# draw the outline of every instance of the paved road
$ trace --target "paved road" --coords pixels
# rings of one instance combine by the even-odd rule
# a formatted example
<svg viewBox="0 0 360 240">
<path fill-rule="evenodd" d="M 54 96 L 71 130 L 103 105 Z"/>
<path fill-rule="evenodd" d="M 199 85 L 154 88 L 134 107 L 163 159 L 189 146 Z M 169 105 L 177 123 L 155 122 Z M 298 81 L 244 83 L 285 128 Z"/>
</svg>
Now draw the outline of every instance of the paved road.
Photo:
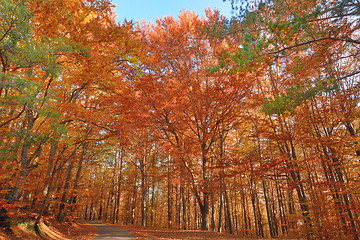
<svg viewBox="0 0 360 240">
<path fill-rule="evenodd" d="M 136 238 L 131 235 L 127 230 L 122 229 L 118 227 L 107 225 L 99 222 L 91 221 L 92 222 L 87 222 L 97 228 L 98 232 L 98 235 L 92 240 L 136 240 Z"/>
</svg>

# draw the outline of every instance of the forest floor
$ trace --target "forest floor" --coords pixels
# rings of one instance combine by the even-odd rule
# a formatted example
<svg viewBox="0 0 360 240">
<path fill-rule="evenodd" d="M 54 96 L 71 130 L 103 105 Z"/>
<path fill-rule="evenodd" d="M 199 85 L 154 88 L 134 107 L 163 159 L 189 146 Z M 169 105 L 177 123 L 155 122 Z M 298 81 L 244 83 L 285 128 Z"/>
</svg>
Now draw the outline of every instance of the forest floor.
<svg viewBox="0 0 360 240">
<path fill-rule="evenodd" d="M 0 228 L 0 240 L 79 240 L 89 240 L 94 239 L 97 234 L 97 229 L 93 226 L 87 223 L 81 222 L 68 222 L 60 224 L 54 218 L 46 218 L 45 221 L 41 225 L 42 235 L 40 236 L 36 234 L 31 221 L 12 226 L 10 232 Z M 168 229 L 156 227 L 143 227 L 128 225 L 127 226 L 109 224 L 107 225 L 119 227 L 128 231 L 139 240 L 204 240 L 208 239 L 237 240 L 246 240 L 265 239 L 263 238 L 250 238 L 238 236 L 230 234 L 197 230 L 182 230 Z M 277 240 L 281 240 L 279 237 Z"/>
<path fill-rule="evenodd" d="M 209 239 L 236 240 L 246 240 L 265 239 L 263 238 L 250 238 L 238 236 L 231 234 L 197 230 L 178 230 L 168 229 L 153 227 L 126 226 L 120 225 L 114 225 L 124 229 L 128 230 L 132 235 L 136 237 L 137 240 L 205 240 Z M 276 238 L 276 240 L 281 240 L 281 238 Z M 289 240 L 290 238 L 286 239 Z"/>
<path fill-rule="evenodd" d="M 21 223 L 15 224 L 11 226 L 10 231 L 0 228 L 0 240 L 90 240 L 94 238 L 98 231 L 92 226 L 86 223 L 80 222 L 68 222 L 60 224 L 55 219 L 51 218 L 45 218 L 44 222 L 41 223 L 41 236 L 35 233 L 34 227 L 34 222 L 30 220 Z"/>
</svg>

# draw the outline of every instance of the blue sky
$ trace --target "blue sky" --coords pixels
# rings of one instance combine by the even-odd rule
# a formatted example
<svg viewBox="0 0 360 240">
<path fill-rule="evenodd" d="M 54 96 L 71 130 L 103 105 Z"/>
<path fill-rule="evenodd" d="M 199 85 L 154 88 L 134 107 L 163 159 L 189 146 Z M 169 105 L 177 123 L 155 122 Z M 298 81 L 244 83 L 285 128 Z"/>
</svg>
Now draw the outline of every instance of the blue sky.
<svg viewBox="0 0 360 240">
<path fill-rule="evenodd" d="M 179 15 L 181 10 L 185 9 L 197 12 L 197 14 L 201 15 L 205 15 L 204 9 L 209 7 L 212 9 L 217 8 L 221 13 L 227 17 L 231 17 L 231 5 L 230 1 L 223 2 L 222 0 L 114 0 L 112 1 L 116 6 L 117 21 L 122 22 L 125 18 L 129 20 L 140 21 L 144 19 L 154 22 L 157 16 L 159 18 L 171 15 L 175 17 Z"/>
</svg>

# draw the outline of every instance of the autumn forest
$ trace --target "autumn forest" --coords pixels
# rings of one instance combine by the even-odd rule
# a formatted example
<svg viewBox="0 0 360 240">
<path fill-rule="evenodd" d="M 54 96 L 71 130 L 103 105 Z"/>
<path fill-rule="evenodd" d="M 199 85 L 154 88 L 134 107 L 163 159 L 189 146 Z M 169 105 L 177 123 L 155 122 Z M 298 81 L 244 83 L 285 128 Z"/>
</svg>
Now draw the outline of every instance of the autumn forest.
<svg viewBox="0 0 360 240">
<path fill-rule="evenodd" d="M 360 35 L 360 4 L 358 0 L 268 0 L 228 1 L 235 13 L 232 19 L 225 18 L 217 10 L 207 9 L 205 17 L 185 10 L 178 16 L 158 19 L 154 23 L 126 21 L 117 23 L 111 0 L 0 0 L 0 220 L 16 214 L 34 218 L 37 226 L 43 217 L 52 216 L 59 222 L 81 219 L 130 225 L 223 232 L 250 238 L 285 237 L 307 239 L 359 239 L 360 233 Z"/>
</svg>

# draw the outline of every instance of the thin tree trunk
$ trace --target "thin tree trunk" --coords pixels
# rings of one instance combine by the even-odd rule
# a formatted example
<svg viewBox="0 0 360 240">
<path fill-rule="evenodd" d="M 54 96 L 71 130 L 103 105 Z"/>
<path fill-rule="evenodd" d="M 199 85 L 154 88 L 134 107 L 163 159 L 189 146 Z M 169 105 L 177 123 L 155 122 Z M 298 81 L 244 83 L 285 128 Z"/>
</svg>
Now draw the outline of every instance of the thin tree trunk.
<svg viewBox="0 0 360 240">
<path fill-rule="evenodd" d="M 115 222 L 115 215 L 116 217 L 116 222 L 119 222 L 119 218 L 120 204 L 121 191 L 122 175 L 123 160 L 123 156 L 121 154 L 120 159 L 120 165 L 119 169 L 118 184 L 117 195 L 114 210 L 113 225 Z"/>
<path fill-rule="evenodd" d="M 211 207 L 211 231 L 215 231 L 215 204 L 212 204 Z"/>
<path fill-rule="evenodd" d="M 282 234 L 286 234 L 287 232 L 287 226 L 288 224 L 286 218 L 286 209 L 284 205 L 283 196 L 279 187 L 277 176 L 276 175 L 275 182 L 276 193 L 278 201 L 278 205 L 280 217 L 280 221 L 282 232 Z"/>
<path fill-rule="evenodd" d="M 65 183 L 64 187 L 64 191 L 62 196 L 58 214 L 57 219 L 58 222 L 63 222 L 65 218 L 66 214 L 65 203 L 66 205 L 68 191 L 69 191 L 71 177 L 73 166 L 74 168 L 74 160 L 71 160 L 67 170 L 67 174 Z"/>
<path fill-rule="evenodd" d="M 46 181 L 45 181 L 43 189 L 42 194 L 44 197 L 44 199 L 41 204 L 38 217 L 36 218 L 34 228 L 35 226 L 36 231 L 40 231 L 39 225 L 47 204 L 47 198 L 49 195 L 50 190 L 54 177 L 55 173 L 53 172 L 55 155 L 58 149 L 58 141 L 55 141 L 51 142 L 50 150 L 48 160 L 48 165 L 46 175 Z"/>
<path fill-rule="evenodd" d="M 155 182 L 153 182 L 152 186 L 151 201 L 150 199 L 151 203 L 150 219 L 150 225 L 153 226 L 154 226 L 154 219 L 155 221 L 154 216 L 155 218 L 154 214 L 156 210 L 155 207 L 155 193 L 156 195 L 155 186 Z"/>
<path fill-rule="evenodd" d="M 230 208 L 230 204 L 227 191 L 226 188 L 224 192 L 224 197 L 226 209 L 226 220 L 227 230 L 229 230 L 232 235 L 233 233 L 233 227 L 231 213 Z"/>
<path fill-rule="evenodd" d="M 263 188 L 265 201 L 266 209 L 268 220 L 269 228 L 271 237 L 275 237 L 278 236 L 277 229 L 275 225 L 275 221 L 274 216 L 272 211 L 272 207 L 269 199 L 269 195 L 265 180 L 263 182 Z"/>
<path fill-rule="evenodd" d="M 168 174 L 167 178 L 168 182 L 167 187 L 167 198 L 168 202 L 167 207 L 168 225 L 169 228 L 171 228 L 172 224 L 172 186 L 171 182 L 170 169 L 169 171 L 170 166 L 168 166 Z"/>
<path fill-rule="evenodd" d="M 220 192 L 219 207 L 218 223 L 218 232 L 222 232 L 222 223 L 223 207 L 223 193 L 222 191 Z"/>
<path fill-rule="evenodd" d="M 243 214 L 243 218 L 245 231 L 245 235 L 248 236 L 250 232 L 251 228 L 250 230 L 250 221 L 248 221 L 249 217 L 248 216 L 247 206 L 246 197 L 244 192 L 242 192 L 242 200 Z"/>
<path fill-rule="evenodd" d="M 75 178 L 74 185 L 73 190 L 74 188 L 74 193 L 73 193 L 70 201 L 71 205 L 72 212 L 74 210 L 76 202 L 77 202 L 77 194 L 76 190 L 78 189 L 80 179 L 82 171 L 84 157 L 85 151 L 85 147 L 83 144 L 83 150 L 81 155 L 79 159 L 79 166 L 78 166 Z"/>
<path fill-rule="evenodd" d="M 182 217 L 183 225 L 183 229 L 186 230 L 187 228 L 186 223 L 187 225 L 186 218 L 186 205 L 185 190 L 184 186 L 181 186 L 182 192 L 182 211 L 183 209 L 182 213 L 183 211 Z M 183 182 L 182 184 L 184 184 Z"/>
<path fill-rule="evenodd" d="M 238 234 L 239 228 L 238 222 L 239 224 L 238 217 L 238 207 L 237 202 L 238 200 L 237 195 L 237 191 L 235 191 L 234 194 L 235 199 L 234 200 L 234 205 L 235 203 L 234 208 L 235 220 L 235 224 L 236 234 Z"/>
</svg>

